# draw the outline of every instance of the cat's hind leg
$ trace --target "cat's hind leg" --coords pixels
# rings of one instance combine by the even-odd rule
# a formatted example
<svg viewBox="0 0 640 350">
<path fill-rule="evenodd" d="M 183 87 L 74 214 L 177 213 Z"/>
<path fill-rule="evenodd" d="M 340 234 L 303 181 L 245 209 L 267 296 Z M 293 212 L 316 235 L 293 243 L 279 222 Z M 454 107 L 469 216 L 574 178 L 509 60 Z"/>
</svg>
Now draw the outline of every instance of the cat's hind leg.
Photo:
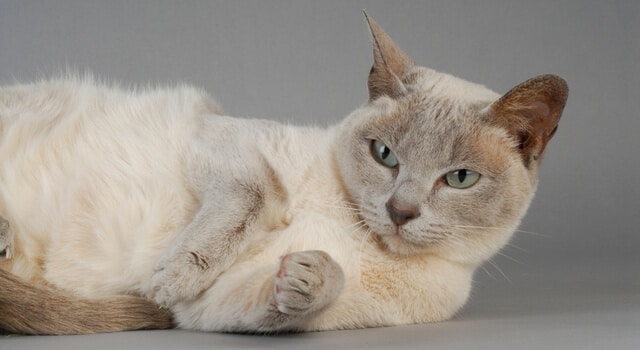
<svg viewBox="0 0 640 350">
<path fill-rule="evenodd" d="M 13 254 L 13 231 L 7 220 L 1 217 L 0 218 L 0 261 L 11 258 Z"/>
</svg>

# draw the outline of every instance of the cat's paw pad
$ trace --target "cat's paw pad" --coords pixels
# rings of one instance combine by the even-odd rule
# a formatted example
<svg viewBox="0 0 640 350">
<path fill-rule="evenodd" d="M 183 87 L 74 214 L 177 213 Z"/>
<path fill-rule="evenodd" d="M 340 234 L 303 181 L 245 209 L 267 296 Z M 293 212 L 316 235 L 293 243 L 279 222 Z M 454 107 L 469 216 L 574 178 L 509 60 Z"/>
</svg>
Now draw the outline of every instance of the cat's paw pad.
<svg viewBox="0 0 640 350">
<path fill-rule="evenodd" d="M 275 279 L 274 290 L 274 304 L 281 313 L 289 315 L 300 315 L 313 312 L 322 309 L 335 300 L 342 290 L 344 283 L 344 275 L 340 266 L 326 253 L 322 251 L 304 251 L 294 253 L 284 256 L 281 260 L 280 267 Z"/>
<path fill-rule="evenodd" d="M 11 259 L 13 252 L 13 231 L 10 226 L 8 221 L 1 217 L 0 218 L 0 260 L 7 259 Z"/>
<path fill-rule="evenodd" d="M 180 301 L 189 300 L 194 298 L 203 291 L 210 286 L 216 276 L 209 271 L 211 266 L 207 259 L 197 252 L 190 251 L 177 253 L 161 260 L 157 264 L 152 279 L 153 298 L 156 303 L 163 307 L 169 307 Z M 210 278 L 212 274 L 214 277 Z"/>
</svg>

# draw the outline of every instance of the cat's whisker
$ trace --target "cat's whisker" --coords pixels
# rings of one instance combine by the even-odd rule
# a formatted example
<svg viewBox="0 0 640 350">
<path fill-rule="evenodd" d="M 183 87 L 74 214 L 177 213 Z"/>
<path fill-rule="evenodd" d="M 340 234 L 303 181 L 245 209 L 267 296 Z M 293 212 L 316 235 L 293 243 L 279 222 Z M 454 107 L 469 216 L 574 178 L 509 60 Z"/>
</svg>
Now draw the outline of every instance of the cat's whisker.
<svg viewBox="0 0 640 350">
<path fill-rule="evenodd" d="M 509 228 L 501 227 L 482 226 L 470 225 L 453 225 L 453 227 L 458 228 L 464 228 L 481 229 L 500 230 L 504 230 Z"/>
<path fill-rule="evenodd" d="M 358 250 L 358 257 L 357 261 L 360 262 L 365 242 L 367 241 L 371 233 L 371 229 L 367 228 L 367 230 L 365 234 L 361 240 Z M 360 220 L 360 221 L 354 223 L 348 226 L 347 228 L 351 228 L 349 235 L 350 235 L 366 227 L 367 227 L 367 226 L 364 220 Z"/>
<path fill-rule="evenodd" d="M 464 240 L 459 238 L 454 235 L 447 237 L 446 239 L 440 240 L 437 244 L 445 246 L 448 248 L 455 249 L 459 248 L 463 246 L 464 246 Z"/>
<path fill-rule="evenodd" d="M 512 247 L 520 251 L 526 253 L 530 253 L 527 250 L 511 242 L 509 242 L 508 244 L 507 242 L 507 246 Z"/>
<path fill-rule="evenodd" d="M 355 226 L 352 226 L 350 231 L 349 234 L 351 235 L 365 228 L 366 228 L 366 224 L 363 223 Z"/>
<path fill-rule="evenodd" d="M 477 229 L 498 230 L 507 230 L 510 228 L 504 227 L 495 227 L 485 226 L 463 225 L 453 225 L 453 227 L 458 228 L 468 228 Z M 515 229 L 514 232 L 517 232 L 529 234 L 544 237 L 552 237 L 549 235 L 537 232 L 524 230 L 520 229 Z"/>
<path fill-rule="evenodd" d="M 365 226 L 365 222 L 364 220 L 360 220 L 347 226 L 346 228 L 349 229 L 354 229 L 349 232 L 350 234 Z"/>
<path fill-rule="evenodd" d="M 498 265 L 493 259 L 486 261 L 499 272 L 509 283 L 513 283 L 512 282 L 508 276 L 505 273 Z"/>
<path fill-rule="evenodd" d="M 324 207 L 330 208 L 337 209 L 354 212 L 359 212 L 359 210 L 354 208 L 344 207 L 333 205 L 324 205 Z"/>
<path fill-rule="evenodd" d="M 321 203 L 320 205 L 325 206 L 323 207 L 338 209 L 355 212 L 359 212 L 359 209 L 353 205 L 352 207 L 352 203 L 347 203 L 343 202 L 338 204 L 343 204 L 345 205 L 341 205 L 330 203 Z"/>
<path fill-rule="evenodd" d="M 521 265 L 524 265 L 524 263 L 502 252 L 497 252 L 497 255 L 499 255 L 505 258 Z"/>
<path fill-rule="evenodd" d="M 496 277 L 492 274 L 491 273 L 486 267 L 487 266 L 482 265 L 481 267 L 487 274 L 492 280 L 496 280 Z"/>
<path fill-rule="evenodd" d="M 552 237 L 552 236 L 547 234 L 536 232 L 524 230 L 516 229 L 515 232 L 528 234 L 536 236 L 548 238 Z"/>
<path fill-rule="evenodd" d="M 367 228 L 367 230 L 365 234 L 361 240 L 360 245 L 358 251 L 358 257 L 357 262 L 360 263 L 361 261 L 365 243 L 367 242 L 372 233 L 372 230 L 369 228 Z"/>
</svg>

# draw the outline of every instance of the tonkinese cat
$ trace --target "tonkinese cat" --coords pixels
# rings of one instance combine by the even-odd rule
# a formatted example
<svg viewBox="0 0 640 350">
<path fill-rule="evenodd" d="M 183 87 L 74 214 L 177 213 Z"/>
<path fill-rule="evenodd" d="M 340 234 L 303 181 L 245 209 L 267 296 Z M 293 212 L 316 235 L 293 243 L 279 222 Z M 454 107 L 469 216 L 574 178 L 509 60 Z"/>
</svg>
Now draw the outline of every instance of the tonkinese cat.
<svg viewBox="0 0 640 350">
<path fill-rule="evenodd" d="M 0 248 L 5 258 L 0 265 L 0 329 L 18 333 L 69 334 L 178 326 L 193 330 L 247 332 L 310 331 L 397 325 L 447 320 L 467 302 L 474 270 L 507 243 L 534 195 L 541 156 L 556 128 L 569 91 L 564 80 L 554 75 L 539 76 L 520 84 L 502 96 L 481 86 L 414 64 L 376 23 L 367 18 L 372 34 L 374 61 L 368 80 L 369 100 L 339 124 L 325 129 L 288 126 L 266 121 L 227 117 L 204 92 L 187 86 L 132 92 L 97 83 L 90 78 L 68 78 L 0 88 Z"/>
</svg>

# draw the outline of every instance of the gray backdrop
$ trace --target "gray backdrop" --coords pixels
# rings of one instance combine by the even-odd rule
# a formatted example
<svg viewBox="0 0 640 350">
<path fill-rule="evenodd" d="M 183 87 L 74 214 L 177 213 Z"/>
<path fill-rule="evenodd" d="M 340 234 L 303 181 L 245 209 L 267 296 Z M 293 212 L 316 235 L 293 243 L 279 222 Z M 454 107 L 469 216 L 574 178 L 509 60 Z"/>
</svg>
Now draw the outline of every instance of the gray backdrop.
<svg viewBox="0 0 640 350">
<path fill-rule="evenodd" d="M 467 308 L 453 321 L 438 325 L 267 338 L 196 334 L 176 331 L 89 337 L 55 338 L 63 347 L 87 341 L 107 345 L 119 341 L 126 347 L 131 339 L 154 338 L 159 347 L 172 340 L 175 347 L 272 345 L 327 346 L 342 338 L 337 344 L 428 346 L 478 344 L 537 346 L 544 343 L 583 346 L 640 345 L 640 287 L 640 138 L 640 65 L 640 2 L 634 1 L 327 1 L 57 1 L 0 0 L 0 84 L 31 80 L 68 70 L 90 71 L 101 77 L 129 85 L 191 83 L 206 89 L 221 102 L 227 114 L 273 119 L 301 124 L 327 125 L 339 120 L 367 99 L 366 79 L 372 60 L 371 47 L 361 11 L 364 7 L 417 63 L 504 91 L 537 74 L 556 73 L 569 81 L 570 95 L 560 127 L 549 147 L 542 167 L 539 193 L 512 244 L 477 274 L 475 292 Z M 36 338 L 0 339 L 0 345 L 38 346 Z"/>
</svg>

